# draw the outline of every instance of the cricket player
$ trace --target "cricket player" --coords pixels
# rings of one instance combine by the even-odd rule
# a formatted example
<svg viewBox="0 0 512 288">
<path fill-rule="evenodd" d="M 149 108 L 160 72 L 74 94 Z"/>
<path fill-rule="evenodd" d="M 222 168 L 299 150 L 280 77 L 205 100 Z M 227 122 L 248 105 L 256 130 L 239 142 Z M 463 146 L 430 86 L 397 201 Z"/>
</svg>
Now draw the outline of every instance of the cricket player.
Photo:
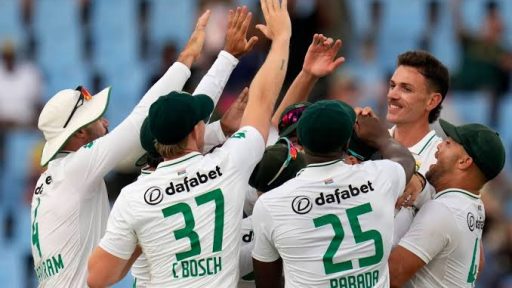
<svg viewBox="0 0 512 288">
<path fill-rule="evenodd" d="M 247 103 L 247 96 L 248 89 L 244 89 L 237 99 L 224 114 L 222 119 L 211 124 L 206 125 L 204 152 L 210 151 L 214 147 L 225 143 L 225 135 L 235 128 L 240 123 L 240 119 Z M 154 143 L 155 139 L 150 130 L 148 118 L 146 118 L 141 126 L 140 137 L 141 145 L 147 153 L 144 156 L 145 165 L 141 170 L 139 178 L 152 173 L 163 160 L 162 156 L 157 152 Z M 150 267 L 144 254 L 141 254 L 137 259 L 132 266 L 131 271 L 134 280 L 133 287 L 146 287 L 150 280 Z M 220 134 L 215 128 L 219 128 L 223 127 Z M 219 77 L 209 77 L 205 79 L 216 79 Z M 225 81 L 213 81 L 216 83 L 225 83 Z M 207 128 L 214 125 L 214 129 Z M 223 122 L 222 125 L 216 122 Z"/>
<path fill-rule="evenodd" d="M 306 159 L 309 164 L 298 175 L 281 186 L 261 196 L 256 203 L 253 215 L 254 230 L 256 239 L 253 254 L 256 284 L 265 287 L 280 287 L 281 273 L 284 269 L 286 287 L 347 287 L 358 284 L 363 287 L 389 287 L 389 277 L 387 261 L 391 248 L 394 206 L 397 198 L 403 191 L 414 171 L 414 160 L 409 151 L 392 139 L 384 125 L 372 114 L 360 114 L 355 126 L 356 114 L 351 106 L 336 100 L 324 100 L 315 103 L 306 109 L 299 121 L 297 129 L 298 137 L 304 148 Z M 386 160 L 367 161 L 357 165 L 348 165 L 342 161 L 354 128 L 361 139 L 379 151 Z"/>
<path fill-rule="evenodd" d="M 392 137 L 410 150 L 416 161 L 416 171 L 424 176 L 431 165 L 437 161 L 434 156 L 437 145 L 443 140 L 428 126 L 438 119 L 442 108 L 442 103 L 447 93 L 449 86 L 449 74 L 447 68 L 437 59 L 429 53 L 422 51 L 408 51 L 398 56 L 396 68 L 389 82 L 389 90 L 387 95 L 388 105 L 387 120 L 395 125 L 389 130 Z M 426 201 L 433 197 L 427 193 L 421 193 L 413 205 L 417 207 L 401 208 L 395 218 L 394 246 L 407 230 L 414 216 L 415 208 L 419 208 Z M 404 199 L 405 204 L 409 204 L 408 199 Z M 408 197 L 409 193 L 404 193 L 404 197 Z"/>
<path fill-rule="evenodd" d="M 238 258 L 240 246 L 239 235 L 245 186 L 253 169 L 263 155 L 273 107 L 283 83 L 288 60 L 291 25 L 287 9 L 287 1 L 260 0 L 266 25 L 256 25 L 272 42 L 269 54 L 250 86 L 248 103 L 241 121 L 241 128 L 226 141 L 224 145 L 205 155 L 200 154 L 204 143 L 204 119 L 209 116 L 213 108 L 213 102 L 206 96 L 190 97 L 179 92 L 173 92 L 161 98 L 152 105 L 148 115 L 151 132 L 156 139 L 156 148 L 164 160 L 153 173 L 144 177 L 123 189 L 112 210 L 105 235 L 89 260 L 88 286 L 93 287 L 102 287 L 110 285 L 121 279 L 142 249 L 150 265 L 151 280 L 148 287 L 234 287 L 238 282 Z"/>
<path fill-rule="evenodd" d="M 474 287 L 480 269 L 482 232 L 485 219 L 485 209 L 480 197 L 480 191 L 484 184 L 496 177 L 503 168 L 505 160 L 505 150 L 498 133 L 481 124 L 471 124 L 455 126 L 444 120 L 440 120 L 441 127 L 448 137 L 438 145 L 435 155 L 437 163 L 431 166 L 426 176 L 437 192 L 432 200 L 423 205 L 416 216 L 409 230 L 392 251 L 389 262 L 392 287 Z"/>
<path fill-rule="evenodd" d="M 92 96 L 85 88 L 69 89 L 60 91 L 47 102 L 39 117 L 38 127 L 43 133 L 46 141 L 41 158 L 41 165 L 49 167 L 40 177 L 35 188 L 31 211 L 32 249 L 36 274 L 38 278 L 40 287 L 86 287 L 87 275 L 87 259 L 104 234 L 110 209 L 103 177 L 109 172 L 126 156 L 140 151 L 139 132 L 142 123 L 148 112 L 150 105 L 160 97 L 172 91 L 181 89 L 190 75 L 190 66 L 199 57 L 204 41 L 204 28 L 208 20 L 209 11 L 199 18 L 196 28 L 178 60 L 144 96 L 128 117 L 107 135 L 108 122 L 102 116 L 106 110 L 110 94 L 110 87 Z"/>
<path fill-rule="evenodd" d="M 333 73 L 345 61 L 345 57 L 336 57 L 342 45 L 341 40 L 334 40 L 321 34 L 314 34 L 313 38 L 304 58 L 303 67 L 290 86 L 280 104 L 273 115 L 272 120 L 271 133 L 267 142 L 267 146 L 274 145 L 279 137 L 286 137 L 291 140 L 295 147 L 302 150 L 302 146 L 298 143 L 295 131 L 299 119 L 303 112 L 311 103 L 305 102 L 317 81 L 321 78 Z M 252 214 L 254 204 L 258 197 L 255 189 L 248 186 L 244 206 L 244 215 L 248 216 Z M 276 129 L 275 137 L 270 137 Z"/>
</svg>

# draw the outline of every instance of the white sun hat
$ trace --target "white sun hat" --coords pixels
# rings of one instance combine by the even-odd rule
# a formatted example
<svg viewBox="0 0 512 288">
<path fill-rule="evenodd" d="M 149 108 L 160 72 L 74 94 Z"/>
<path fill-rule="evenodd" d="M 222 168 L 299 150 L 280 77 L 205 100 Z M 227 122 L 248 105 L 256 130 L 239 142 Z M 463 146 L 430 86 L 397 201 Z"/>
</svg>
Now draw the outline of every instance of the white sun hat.
<svg viewBox="0 0 512 288">
<path fill-rule="evenodd" d="M 44 106 L 38 120 L 38 128 L 43 132 L 46 142 L 44 146 L 40 163 L 43 167 L 48 164 L 67 141 L 77 130 L 97 120 L 105 113 L 112 88 L 108 87 L 93 96 L 91 96 L 87 90 L 79 86 L 76 90 L 68 89 L 62 90 L 55 94 Z"/>
</svg>

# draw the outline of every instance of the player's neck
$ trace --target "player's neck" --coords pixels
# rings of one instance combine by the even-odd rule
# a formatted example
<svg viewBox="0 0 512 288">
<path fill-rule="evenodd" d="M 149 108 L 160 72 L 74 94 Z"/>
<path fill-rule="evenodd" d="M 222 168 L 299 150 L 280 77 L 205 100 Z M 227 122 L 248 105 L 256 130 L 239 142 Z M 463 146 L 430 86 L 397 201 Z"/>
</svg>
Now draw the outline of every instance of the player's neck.
<svg viewBox="0 0 512 288">
<path fill-rule="evenodd" d="M 305 152 L 307 153 L 304 153 L 307 164 L 321 163 L 333 161 L 342 159 L 344 154 L 342 153 L 344 152 L 335 152 L 327 154 L 318 154 L 309 152 Z"/>
<path fill-rule="evenodd" d="M 394 129 L 393 138 L 401 144 L 406 147 L 411 147 L 415 145 L 419 142 L 430 132 L 430 128 L 428 122 L 422 122 L 413 123 L 397 124 Z"/>
<path fill-rule="evenodd" d="M 435 191 L 440 192 L 449 189 L 461 189 L 476 195 L 480 195 L 480 190 L 482 187 L 482 183 L 476 183 L 479 181 L 474 181 L 467 175 L 449 175 L 439 180 L 435 185 Z"/>
</svg>

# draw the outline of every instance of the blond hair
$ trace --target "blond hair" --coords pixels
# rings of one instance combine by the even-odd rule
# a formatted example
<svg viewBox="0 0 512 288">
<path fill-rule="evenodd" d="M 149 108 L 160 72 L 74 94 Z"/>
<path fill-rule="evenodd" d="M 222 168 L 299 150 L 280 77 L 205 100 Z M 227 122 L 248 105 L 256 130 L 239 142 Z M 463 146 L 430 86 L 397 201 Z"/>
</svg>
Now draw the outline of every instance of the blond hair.
<svg viewBox="0 0 512 288">
<path fill-rule="evenodd" d="M 185 151 L 187 147 L 188 143 L 188 137 L 187 137 L 176 144 L 168 145 L 160 143 L 156 140 L 154 145 L 156 150 L 162 157 L 167 158 L 172 158 L 179 155 L 182 155 Z"/>
</svg>

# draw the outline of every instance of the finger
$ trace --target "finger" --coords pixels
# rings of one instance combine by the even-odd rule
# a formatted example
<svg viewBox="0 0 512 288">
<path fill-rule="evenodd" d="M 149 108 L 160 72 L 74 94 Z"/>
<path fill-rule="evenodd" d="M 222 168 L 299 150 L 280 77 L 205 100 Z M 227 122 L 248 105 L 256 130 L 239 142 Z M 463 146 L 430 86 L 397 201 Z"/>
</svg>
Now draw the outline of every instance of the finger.
<svg viewBox="0 0 512 288">
<path fill-rule="evenodd" d="M 211 12 L 210 10 L 206 10 L 198 19 L 196 26 L 196 30 L 200 30 L 205 28 L 208 22 Z"/>
<path fill-rule="evenodd" d="M 267 26 L 266 26 L 262 24 L 258 24 L 257 26 L 256 24 L 256 28 L 264 34 L 264 36 L 268 38 L 269 39 L 271 39 L 270 35 L 270 31 Z"/>
<path fill-rule="evenodd" d="M 269 13 L 268 9 L 267 0 L 260 0 L 260 3 L 264 18 L 267 23 L 268 20 Z"/>
<path fill-rule="evenodd" d="M 243 6 L 241 10 L 241 11 L 237 24 L 237 30 L 242 30 L 242 28 L 248 15 L 248 10 L 246 6 Z"/>
<path fill-rule="evenodd" d="M 233 21 L 233 25 L 235 28 L 238 24 L 239 19 L 240 17 L 241 11 L 241 7 L 237 7 L 236 10 Z"/>
<path fill-rule="evenodd" d="M 234 14 L 234 12 L 231 8 L 228 13 L 228 29 L 233 26 Z"/>
<path fill-rule="evenodd" d="M 362 112 L 362 108 L 360 107 L 355 107 L 354 110 L 356 115 L 360 115 Z"/>
<path fill-rule="evenodd" d="M 271 6 L 270 11 L 274 12 L 274 13 L 278 11 L 279 9 L 280 11 L 280 5 L 279 0 L 270 0 L 270 4 Z"/>
<path fill-rule="evenodd" d="M 324 42 L 323 40 L 323 45 L 326 46 L 330 47 L 334 42 L 335 41 L 331 38 L 327 38 Z"/>
<path fill-rule="evenodd" d="M 323 34 L 319 34 L 317 45 L 317 46 L 321 46 L 323 42 L 327 39 Z"/>
<path fill-rule="evenodd" d="M 241 31 L 243 34 L 245 39 L 245 37 L 246 33 L 247 35 L 248 28 L 252 20 L 252 14 L 250 11 L 246 16 L 242 24 Z"/>
<path fill-rule="evenodd" d="M 311 44 L 312 45 L 316 45 L 316 44 L 318 40 L 318 36 L 319 36 L 318 34 L 314 34 L 313 37 Z"/>
<path fill-rule="evenodd" d="M 287 10 L 287 0 L 282 0 L 281 3 L 281 9 L 283 9 Z"/>
<path fill-rule="evenodd" d="M 332 71 L 336 69 L 342 64 L 345 62 L 345 58 L 344 57 L 340 57 L 335 60 L 335 61 L 330 64 L 329 69 Z"/>
<path fill-rule="evenodd" d="M 337 41 L 336 39 L 336 41 L 332 47 L 333 52 L 336 53 L 338 52 L 342 45 L 342 41 L 338 39 Z"/>
<path fill-rule="evenodd" d="M 252 36 L 254 37 L 251 37 L 246 45 L 244 50 L 247 52 L 251 51 L 257 42 L 258 41 L 258 37 L 256 36 Z"/>
<path fill-rule="evenodd" d="M 403 197 L 399 197 L 396 202 L 395 207 L 396 209 L 400 209 L 402 207 L 404 200 L 404 198 Z"/>
</svg>

